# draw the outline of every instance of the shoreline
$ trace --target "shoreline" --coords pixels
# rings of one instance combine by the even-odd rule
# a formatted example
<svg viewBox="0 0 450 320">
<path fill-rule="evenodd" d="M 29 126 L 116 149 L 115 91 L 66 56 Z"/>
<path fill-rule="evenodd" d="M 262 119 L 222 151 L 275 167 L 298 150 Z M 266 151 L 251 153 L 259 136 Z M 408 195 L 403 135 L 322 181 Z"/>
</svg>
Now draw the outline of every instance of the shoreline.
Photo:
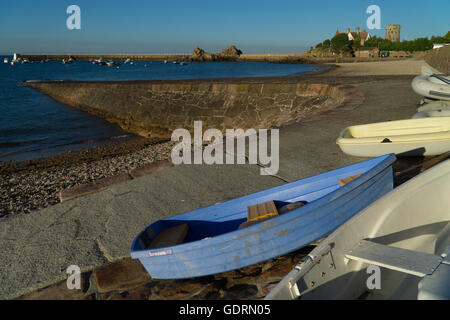
<svg viewBox="0 0 450 320">
<path fill-rule="evenodd" d="M 60 193 L 64 190 L 119 175 L 128 173 L 132 170 L 143 167 L 156 161 L 169 159 L 172 143 L 165 140 L 148 139 L 136 136 L 132 136 L 123 141 L 113 144 L 77 151 L 71 151 L 50 157 L 16 162 L 12 161 L 0 164 L 0 220 L 12 216 L 29 213 L 33 211 L 51 206 L 61 202 Z"/>
<path fill-rule="evenodd" d="M 27 59 L 31 61 L 38 61 L 45 60 L 60 61 L 71 58 L 77 61 L 89 61 L 99 59 L 118 61 L 124 61 L 128 58 L 135 61 L 166 61 L 170 62 L 175 61 L 206 62 L 262 62 L 280 64 L 315 64 L 340 63 L 375 62 L 380 61 L 395 61 L 411 59 L 407 57 L 388 57 L 384 58 L 378 57 L 322 57 L 318 57 L 303 53 L 256 54 L 243 54 L 239 55 L 223 56 L 219 54 L 215 54 L 213 58 L 196 57 L 191 54 L 17 54 L 19 58 Z"/>
<path fill-rule="evenodd" d="M 108 143 L 90 148 L 72 151 L 71 150 L 62 153 L 39 158 L 24 160 L 16 160 L 0 161 L 0 174 L 10 170 L 14 167 L 39 166 L 38 163 L 47 162 L 53 162 L 54 159 L 60 159 L 65 158 L 68 153 L 76 154 L 91 153 L 104 153 L 109 148 L 113 153 L 118 145 L 127 145 L 132 141 L 135 145 L 137 141 L 147 141 L 143 143 L 163 143 L 168 141 L 168 139 L 148 138 L 143 137 L 130 132 L 124 131 L 124 135 L 129 135 L 124 139 L 119 140 L 121 141 L 114 142 L 113 137 L 107 139 Z M 253 80 L 256 82 L 263 82 L 280 81 L 294 79 L 304 76 L 313 76 L 320 75 L 333 70 L 339 66 L 334 65 L 321 65 L 322 69 L 309 72 L 283 76 L 252 77 L 230 78 L 213 78 L 191 79 L 159 80 L 129 80 L 107 81 L 92 81 L 99 84 L 119 84 L 123 83 L 132 84 L 146 83 L 165 84 L 172 84 L 188 82 L 193 83 L 198 83 L 211 82 L 215 83 L 228 82 L 247 82 Z M 42 81 L 22 82 L 22 85 L 31 87 L 31 83 L 42 83 L 57 82 L 81 84 L 87 81 L 76 81 L 68 80 L 60 81 L 44 80 Z M 73 106 L 66 104 L 68 106 L 73 108 Z"/>
<path fill-rule="evenodd" d="M 130 134 L 130 137 L 112 144 L 78 151 L 71 151 L 57 155 L 39 159 L 16 162 L 12 161 L 0 163 L 0 175 L 2 179 L 0 187 L 0 202 L 2 209 L 0 213 L 0 218 L 29 212 L 59 203 L 59 193 L 64 189 L 96 181 L 100 179 L 128 172 L 132 169 L 141 167 L 158 160 L 168 160 L 170 155 L 171 143 L 168 139 L 150 139 Z M 404 80 L 412 78 L 407 74 L 378 75 L 362 74 L 345 75 L 345 67 L 334 65 L 325 65 L 323 69 L 309 73 L 291 76 L 273 77 L 213 79 L 201 79 L 191 80 L 195 83 L 210 82 L 238 82 L 287 83 L 297 82 L 337 84 L 347 86 L 353 86 L 365 82 L 377 82 L 392 79 Z M 146 80 L 142 82 L 161 83 L 179 83 L 187 80 Z M 301 121 L 310 121 L 318 117 L 326 117 L 327 113 L 322 114 L 312 114 Z M 62 178 L 62 171 L 69 177 Z M 129 80 L 127 83 L 136 83 Z"/>
<path fill-rule="evenodd" d="M 10 217 L 28 213 L 54 205 L 61 202 L 60 194 L 64 190 L 96 182 L 102 179 L 128 173 L 134 169 L 139 168 L 160 160 L 169 160 L 171 150 L 174 143 L 169 139 L 147 138 L 127 132 L 130 136 L 122 140 L 105 145 L 87 149 L 67 152 L 47 157 L 30 160 L 0 162 L 0 220 Z M 207 82 L 235 82 L 252 80 L 256 82 L 276 82 L 289 81 L 318 76 L 335 69 L 335 66 L 325 66 L 320 70 L 297 75 L 276 77 L 237 78 L 209 79 L 200 79 L 188 80 L 196 83 Z M 144 80 L 140 81 L 125 81 L 128 83 L 144 82 L 161 83 L 175 83 L 183 82 L 187 80 Z M 124 81 L 118 81 L 115 83 L 123 83 Z"/>
</svg>

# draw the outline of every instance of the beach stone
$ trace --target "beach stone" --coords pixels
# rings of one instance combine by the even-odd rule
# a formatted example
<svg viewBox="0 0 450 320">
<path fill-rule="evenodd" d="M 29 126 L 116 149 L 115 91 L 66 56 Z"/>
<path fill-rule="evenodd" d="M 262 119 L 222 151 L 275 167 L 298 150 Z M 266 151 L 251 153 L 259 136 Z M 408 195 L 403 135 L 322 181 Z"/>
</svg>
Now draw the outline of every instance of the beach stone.
<svg viewBox="0 0 450 320">
<path fill-rule="evenodd" d="M 139 261 L 129 258 L 127 258 L 118 262 L 107 265 L 93 271 L 93 276 L 97 284 L 98 292 L 106 292 L 129 289 L 149 282 L 151 278 Z"/>
<path fill-rule="evenodd" d="M 18 299 L 20 300 L 78 300 L 84 298 L 90 286 L 89 282 L 90 274 L 88 273 L 82 273 L 81 276 L 81 289 L 68 289 L 66 280 L 56 284 L 30 293 Z"/>
<path fill-rule="evenodd" d="M 219 284 L 214 282 L 212 277 L 201 277 L 203 278 L 180 280 L 162 280 L 156 281 L 150 286 L 151 290 L 150 300 L 171 300 L 194 299 L 208 299 L 212 296 L 215 296 L 220 289 L 216 286 Z"/>
<path fill-rule="evenodd" d="M 150 295 L 150 289 L 145 285 L 128 290 L 124 291 L 114 291 L 105 293 L 101 293 L 97 292 L 84 298 L 83 300 L 148 300 Z"/>
<path fill-rule="evenodd" d="M 223 292 L 222 297 L 221 299 L 228 300 L 250 300 L 255 299 L 258 292 L 258 289 L 256 285 L 250 284 L 239 284 L 228 289 L 227 291 Z"/>
<path fill-rule="evenodd" d="M 190 279 L 174 280 L 162 280 L 152 279 L 138 261 L 127 258 L 115 263 L 96 269 L 91 272 L 82 274 L 82 290 L 68 290 L 65 281 L 29 294 L 19 299 L 48 300 L 58 299 L 71 300 L 199 300 L 253 300 L 262 298 L 313 248 L 311 247 L 274 259 L 240 269 L 209 276 Z"/>
</svg>

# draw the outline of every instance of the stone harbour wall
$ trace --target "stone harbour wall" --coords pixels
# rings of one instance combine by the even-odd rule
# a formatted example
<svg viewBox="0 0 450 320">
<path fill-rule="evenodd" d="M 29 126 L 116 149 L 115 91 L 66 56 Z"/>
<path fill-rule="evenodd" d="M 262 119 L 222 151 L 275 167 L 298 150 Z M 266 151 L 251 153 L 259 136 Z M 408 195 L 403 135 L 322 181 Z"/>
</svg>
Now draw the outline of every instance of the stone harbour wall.
<svg viewBox="0 0 450 320">
<path fill-rule="evenodd" d="M 447 75 L 450 75 L 450 45 L 438 49 L 430 50 L 425 57 L 426 62 L 433 67 L 438 70 Z"/>
<path fill-rule="evenodd" d="M 99 116 L 119 125 L 126 131 L 149 137 L 170 138 L 173 131 L 178 128 L 193 130 L 194 121 L 203 121 L 203 129 L 216 128 L 223 131 L 228 128 L 257 129 L 264 128 L 268 129 L 300 121 L 308 117 L 337 107 L 348 98 L 348 86 L 335 86 L 327 84 L 295 83 L 227 83 L 186 81 L 171 83 L 142 81 L 136 82 L 27 82 L 25 85 L 35 88 L 59 101 Z"/>
</svg>

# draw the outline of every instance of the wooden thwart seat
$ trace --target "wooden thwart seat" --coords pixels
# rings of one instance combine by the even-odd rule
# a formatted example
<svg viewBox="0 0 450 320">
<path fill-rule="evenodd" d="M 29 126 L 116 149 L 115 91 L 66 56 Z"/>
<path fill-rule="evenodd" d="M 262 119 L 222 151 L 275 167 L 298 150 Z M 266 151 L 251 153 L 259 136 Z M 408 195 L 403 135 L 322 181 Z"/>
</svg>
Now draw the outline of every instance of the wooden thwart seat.
<svg viewBox="0 0 450 320">
<path fill-rule="evenodd" d="M 257 223 L 261 222 L 293 210 L 306 204 L 302 202 L 289 203 L 280 208 L 276 208 L 275 201 L 266 202 L 247 207 L 247 221 L 243 223 L 239 227 L 239 229 L 245 228 Z"/>
<path fill-rule="evenodd" d="M 422 277 L 432 274 L 441 263 L 443 259 L 442 257 L 436 255 L 388 246 L 379 244 L 365 240 L 361 240 L 355 248 L 345 253 L 345 257 L 352 260 L 359 261 L 369 264 L 378 266 Z"/>
</svg>

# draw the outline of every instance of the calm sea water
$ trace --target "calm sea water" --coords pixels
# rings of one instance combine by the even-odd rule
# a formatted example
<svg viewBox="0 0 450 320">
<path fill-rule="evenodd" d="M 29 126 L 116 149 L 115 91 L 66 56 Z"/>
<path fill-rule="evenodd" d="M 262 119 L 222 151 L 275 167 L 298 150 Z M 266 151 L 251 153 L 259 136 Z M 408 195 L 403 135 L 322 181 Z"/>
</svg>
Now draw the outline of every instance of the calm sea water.
<svg viewBox="0 0 450 320">
<path fill-rule="evenodd" d="M 128 136 L 119 127 L 89 114 L 57 102 L 35 90 L 22 85 L 22 81 L 33 80 L 71 80 L 94 81 L 137 80 L 161 80 L 242 77 L 277 76 L 291 75 L 309 72 L 319 69 L 321 67 L 309 65 L 272 64 L 266 63 L 223 63 L 219 62 L 207 63 L 189 63 L 184 66 L 160 62 L 149 62 L 137 61 L 134 65 L 122 64 L 120 68 L 94 65 L 89 62 L 75 62 L 71 64 L 63 64 L 59 61 L 51 61 L 47 63 L 38 62 L 13 66 L 3 63 L 4 58 L 12 59 L 12 57 L 0 57 L 0 162 L 13 160 L 18 161 L 39 158 L 74 150 L 78 150 L 102 145 Z"/>
</svg>

